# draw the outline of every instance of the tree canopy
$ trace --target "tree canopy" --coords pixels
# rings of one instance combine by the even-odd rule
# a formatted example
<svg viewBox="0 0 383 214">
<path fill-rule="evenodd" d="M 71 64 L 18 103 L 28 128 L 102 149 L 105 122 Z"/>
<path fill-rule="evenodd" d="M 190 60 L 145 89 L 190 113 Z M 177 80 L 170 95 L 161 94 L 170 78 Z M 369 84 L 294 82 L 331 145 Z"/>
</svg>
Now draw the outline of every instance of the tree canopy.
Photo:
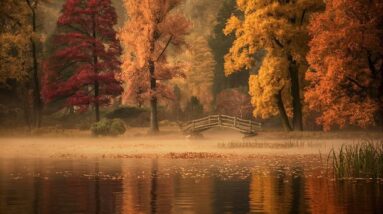
<svg viewBox="0 0 383 214">
<path fill-rule="evenodd" d="M 306 27 L 311 13 L 318 10 L 322 6 L 323 2 L 318 0 L 278 1 L 262 0 L 258 1 L 246 0 L 237 0 L 237 4 L 240 15 L 231 15 L 224 30 L 226 35 L 233 33 L 236 37 L 234 42 L 228 53 L 225 57 L 225 72 L 227 76 L 235 72 L 244 69 L 250 70 L 251 74 L 249 82 L 251 96 L 254 109 L 254 116 L 265 118 L 276 115 L 280 115 L 287 129 L 295 128 L 302 131 L 302 113 L 301 92 L 303 88 L 302 80 L 307 66 L 305 57 L 308 50 L 308 32 Z M 292 127 L 285 113 L 292 112 L 293 120 Z M 257 70 L 257 64 L 261 64 L 259 70 Z"/>
<path fill-rule="evenodd" d="M 158 131 L 157 107 L 158 98 L 171 98 L 172 94 L 172 88 L 167 86 L 165 83 L 175 77 L 183 76 L 182 68 L 180 64 L 169 64 L 166 52 L 169 46 L 178 47 L 182 47 L 185 42 L 185 37 L 190 27 L 189 21 L 180 13 L 175 10 L 180 4 L 180 0 L 146 0 L 142 1 L 130 0 L 125 0 L 124 5 L 129 15 L 128 19 L 120 33 L 120 37 L 125 49 L 123 57 L 123 66 L 122 64 L 123 73 L 122 77 L 125 82 L 125 88 L 124 99 L 128 100 L 133 97 L 134 100 L 145 99 L 150 101 L 151 111 L 151 129 L 154 133 Z"/>
<path fill-rule="evenodd" d="M 28 78 L 29 74 L 28 70 L 30 66 L 29 50 L 28 45 L 30 41 L 28 36 L 32 34 L 32 29 L 28 18 L 30 14 L 26 3 L 18 0 L 5 0 L 0 2 L 0 57 L 1 61 L 0 66 L 0 83 L 5 84 L 8 79 L 14 79 L 18 81 L 24 81 Z"/>
<path fill-rule="evenodd" d="M 306 78 L 309 83 L 305 96 L 309 109 L 321 113 L 316 122 L 321 125 L 326 131 L 336 126 L 342 128 L 349 124 L 364 127 L 375 124 L 377 118 L 382 117 L 383 76 L 383 5 L 381 0 L 354 0 L 347 1 L 337 0 L 327 0 L 325 11 L 314 16 L 309 28 L 312 39 L 310 43 L 310 51 L 307 56 L 310 68 Z M 379 112 L 381 116 L 376 116 Z"/>
<path fill-rule="evenodd" d="M 48 102 L 58 97 L 66 97 L 67 105 L 79 107 L 82 110 L 86 110 L 90 106 L 95 106 L 96 120 L 99 121 L 99 106 L 109 104 L 112 97 L 120 94 L 122 90 L 119 82 L 117 81 L 116 76 L 120 69 L 120 63 L 119 58 L 121 51 L 120 43 L 117 39 L 116 32 L 113 27 L 117 22 L 117 17 L 114 9 L 111 4 L 110 0 L 87 1 L 83 0 L 78 0 L 74 1 L 67 1 L 63 7 L 63 11 L 58 21 L 58 26 L 62 29 L 56 35 L 54 40 L 57 46 L 56 50 L 50 58 L 46 61 L 44 75 L 44 85 L 43 94 L 46 101 Z"/>
</svg>

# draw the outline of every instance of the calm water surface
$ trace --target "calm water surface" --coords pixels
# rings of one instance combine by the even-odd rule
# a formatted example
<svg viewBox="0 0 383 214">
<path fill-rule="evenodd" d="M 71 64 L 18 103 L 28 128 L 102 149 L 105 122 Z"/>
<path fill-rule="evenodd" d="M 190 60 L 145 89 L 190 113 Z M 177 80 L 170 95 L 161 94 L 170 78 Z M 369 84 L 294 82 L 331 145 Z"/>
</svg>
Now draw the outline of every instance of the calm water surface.
<svg viewBox="0 0 383 214">
<path fill-rule="evenodd" d="M 0 213 L 10 214 L 37 213 L 103 213 L 107 214 L 116 213 L 299 213 L 383 213 L 383 184 L 375 181 L 341 182 L 333 182 L 325 176 L 327 172 L 314 161 L 274 160 L 215 160 L 197 159 L 193 160 L 177 159 L 163 159 L 67 160 L 35 159 L 31 160 L 19 159 L 0 159 Z"/>
</svg>

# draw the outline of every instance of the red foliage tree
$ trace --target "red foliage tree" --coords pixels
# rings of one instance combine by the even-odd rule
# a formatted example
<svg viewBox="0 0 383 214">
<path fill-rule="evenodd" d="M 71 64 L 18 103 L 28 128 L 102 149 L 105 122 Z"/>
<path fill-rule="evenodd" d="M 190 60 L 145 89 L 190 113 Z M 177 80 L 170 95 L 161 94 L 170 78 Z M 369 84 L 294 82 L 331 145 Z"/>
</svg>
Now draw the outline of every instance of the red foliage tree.
<svg viewBox="0 0 383 214">
<path fill-rule="evenodd" d="M 65 97 L 67 105 L 80 107 L 81 110 L 87 110 L 90 106 L 94 106 L 96 117 L 96 122 L 100 120 L 99 107 L 110 103 L 112 97 L 119 95 L 123 91 L 116 76 L 120 70 L 120 64 L 119 57 L 121 54 L 121 46 L 116 36 L 116 32 L 113 27 L 117 22 L 117 16 L 110 0 L 67 0 L 63 7 L 62 13 L 58 20 L 59 33 L 55 35 L 56 50 L 53 54 L 46 62 L 44 68 L 44 79 L 43 96 L 46 102 L 48 102 L 59 97 Z"/>
<path fill-rule="evenodd" d="M 224 114 L 241 118 L 251 119 L 252 117 L 252 112 L 253 108 L 251 104 L 251 100 L 250 96 L 246 93 L 241 92 L 239 89 L 226 89 L 218 94 L 216 100 L 216 104 L 217 112 L 221 114 Z"/>
<path fill-rule="evenodd" d="M 310 50 L 307 59 L 311 67 L 305 78 L 311 83 L 306 91 L 305 98 L 309 108 L 314 111 L 319 111 L 321 115 L 317 118 L 316 123 L 323 125 L 323 129 L 328 130 L 335 126 L 343 127 L 349 124 L 362 127 L 366 127 L 375 123 L 375 115 L 382 108 L 383 76 L 383 4 L 381 0 L 327 0 L 326 5 L 326 10 L 322 13 L 317 14 L 312 20 L 309 28 L 312 39 L 310 43 Z"/>
</svg>

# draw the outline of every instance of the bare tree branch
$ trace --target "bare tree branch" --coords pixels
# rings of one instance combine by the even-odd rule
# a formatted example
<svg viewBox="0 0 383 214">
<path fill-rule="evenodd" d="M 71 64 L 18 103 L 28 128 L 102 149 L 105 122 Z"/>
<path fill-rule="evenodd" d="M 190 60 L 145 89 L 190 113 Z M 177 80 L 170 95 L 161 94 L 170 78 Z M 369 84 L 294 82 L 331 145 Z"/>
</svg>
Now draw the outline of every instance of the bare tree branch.
<svg viewBox="0 0 383 214">
<path fill-rule="evenodd" d="M 350 81 L 356 85 L 360 88 L 364 90 L 368 89 L 366 88 L 368 87 L 366 87 L 361 84 L 356 80 L 350 77 L 351 76 L 346 76 L 346 79 Z"/>
<path fill-rule="evenodd" d="M 81 29 L 69 24 L 68 25 L 64 25 L 66 26 L 73 30 L 74 30 L 80 33 L 85 34 L 88 36 L 91 36 L 89 33 L 82 30 Z"/>
<path fill-rule="evenodd" d="M 160 54 L 157 58 L 156 61 L 158 61 L 162 55 L 163 55 L 170 43 L 173 38 L 173 35 L 171 35 L 166 44 L 164 48 Z"/>
<path fill-rule="evenodd" d="M 306 9 L 304 9 L 301 16 L 300 25 L 303 25 L 304 18 L 306 13 Z"/>
</svg>

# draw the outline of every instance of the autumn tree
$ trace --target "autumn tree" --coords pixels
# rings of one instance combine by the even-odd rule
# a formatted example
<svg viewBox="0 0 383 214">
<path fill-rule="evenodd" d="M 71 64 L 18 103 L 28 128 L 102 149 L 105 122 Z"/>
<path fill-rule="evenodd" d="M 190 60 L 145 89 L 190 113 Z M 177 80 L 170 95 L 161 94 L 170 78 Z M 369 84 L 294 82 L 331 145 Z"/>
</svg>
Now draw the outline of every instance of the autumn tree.
<svg viewBox="0 0 383 214">
<path fill-rule="evenodd" d="M 226 89 L 222 91 L 217 95 L 216 102 L 216 109 L 217 113 L 227 115 L 233 116 L 246 119 L 251 119 L 252 117 L 252 111 L 251 98 L 247 92 L 245 92 L 238 88 L 233 88 L 231 89 Z"/>
<path fill-rule="evenodd" d="M 177 78 L 171 81 L 171 84 L 179 86 L 181 95 L 181 105 L 184 110 L 191 96 L 197 97 L 201 102 L 206 112 L 212 110 L 213 92 L 214 68 L 215 63 L 213 53 L 212 55 L 213 50 L 209 46 L 208 41 L 213 32 L 213 28 L 216 22 L 216 15 L 219 9 L 222 0 L 212 0 L 208 1 L 204 0 L 185 0 L 180 6 L 178 10 L 182 12 L 190 21 L 193 27 L 185 38 L 186 47 L 184 51 L 180 52 L 175 52 L 170 49 L 168 55 L 169 62 L 182 62 L 187 65 L 183 67 L 186 78 Z"/>
<path fill-rule="evenodd" d="M 29 41 L 28 37 L 31 33 L 31 29 L 28 21 L 29 11 L 25 2 L 14 0 L 5 0 L 0 2 L 0 57 L 1 61 L 0 66 L 0 84 L 6 84 L 7 79 L 14 79 L 18 81 L 22 81 L 28 78 L 29 53 L 28 48 Z"/>
<path fill-rule="evenodd" d="M 321 113 L 316 122 L 326 130 L 337 126 L 342 128 L 349 124 L 361 127 L 366 127 L 375 123 L 375 115 L 382 112 L 383 90 L 383 4 L 381 0 L 351 0 L 347 1 L 339 0 L 327 0 L 325 11 L 314 16 L 309 27 L 310 34 L 312 38 L 307 59 L 311 66 L 306 78 L 310 83 L 307 88 L 305 96 L 309 109 Z"/>
<path fill-rule="evenodd" d="M 29 127 L 31 116 L 31 107 L 29 101 L 29 86 L 28 88 L 31 61 L 29 47 L 30 42 L 28 37 L 32 34 L 29 20 L 30 12 L 25 1 L 13 0 L 4 0 L 0 2 L 0 90 L 5 91 L 10 98 L 17 102 L 17 106 L 11 106 L 12 101 L 5 99 L 0 102 L 0 105 L 4 111 L 17 110 L 14 108 L 20 108 L 24 113 L 25 122 Z M 8 114 L 7 114 L 7 116 L 13 116 Z"/>
<path fill-rule="evenodd" d="M 175 10 L 180 4 L 180 0 L 145 0 L 141 1 L 131 0 L 125 0 L 124 4 L 129 17 L 120 33 L 120 37 L 125 49 L 123 57 L 123 78 L 125 82 L 125 100 L 130 97 L 139 95 L 139 97 L 149 100 L 151 111 L 151 133 L 159 132 L 157 113 L 158 98 L 171 98 L 172 94 L 172 88 L 167 86 L 167 82 L 173 78 L 179 76 L 183 76 L 182 69 L 180 64 L 169 63 L 167 57 L 167 51 L 171 45 L 175 50 L 184 44 L 184 38 L 189 29 L 190 25 L 186 18 L 179 12 Z"/>
<path fill-rule="evenodd" d="M 30 111 L 26 108 L 32 109 L 32 114 L 27 118 L 28 123 L 33 122 L 33 127 L 39 127 L 41 123 L 41 117 L 42 105 L 40 91 L 40 69 L 39 65 L 41 58 L 42 49 L 41 34 L 38 28 L 39 22 L 42 17 L 41 5 L 49 0 L 31 0 L 17 1 L 7 0 L 1 2 L 0 8 L 1 12 L 1 25 L 2 32 L 0 37 L 1 43 L 1 56 L 4 61 L 1 65 L 1 70 L 4 70 L 3 78 L 16 80 L 18 85 L 18 91 L 23 95 L 25 113 Z M 32 102 L 29 103 L 30 98 L 32 98 Z"/>
<path fill-rule="evenodd" d="M 176 83 L 181 87 L 182 94 L 185 98 L 193 96 L 197 97 L 204 107 L 205 111 L 209 111 L 212 107 L 213 95 L 213 88 L 212 90 L 214 75 L 214 67 L 215 63 L 213 55 L 211 50 L 208 44 L 207 38 L 200 36 L 187 37 L 188 45 L 187 50 L 186 50 L 176 58 L 189 64 L 185 67 L 184 71 L 186 78 L 181 79 L 177 79 Z M 185 104 L 189 100 L 183 100 Z"/>
<path fill-rule="evenodd" d="M 324 2 L 320 0 L 299 0 L 295 1 L 263 0 L 256 1 L 248 0 L 237 0 L 237 4 L 240 15 L 234 15 L 228 20 L 224 31 L 226 35 L 233 33 L 236 38 L 233 44 L 225 58 L 225 72 L 227 76 L 235 72 L 244 69 L 250 70 L 251 74 L 249 82 L 249 88 L 254 108 L 254 116 L 265 118 L 279 114 L 286 129 L 302 130 L 302 105 L 301 100 L 302 80 L 307 67 L 307 63 L 305 57 L 308 50 L 308 39 L 307 24 L 311 13 L 318 10 Z M 291 107 L 292 111 L 292 125 L 290 125 L 288 115 Z M 257 63 L 261 63 L 260 68 L 256 69 Z"/>
<path fill-rule="evenodd" d="M 235 35 L 231 34 L 226 36 L 222 30 L 225 26 L 227 21 L 231 16 L 232 14 L 236 13 L 236 0 L 221 0 L 220 7 L 216 17 L 215 25 L 209 39 L 209 45 L 212 50 L 213 55 L 215 63 L 213 85 L 213 96 L 215 101 L 218 94 L 222 91 L 229 88 L 248 87 L 249 71 L 243 69 L 234 73 L 229 76 L 225 76 L 224 69 L 224 56 L 227 54 L 235 39 Z"/>
<path fill-rule="evenodd" d="M 112 6 L 110 0 L 67 0 L 63 7 L 62 13 L 57 22 L 59 30 L 54 39 L 57 48 L 53 55 L 46 61 L 44 77 L 44 98 L 48 102 L 60 97 L 65 97 L 68 105 L 77 107 L 81 110 L 85 110 L 92 106 L 94 107 L 96 121 L 100 121 L 100 106 L 108 105 L 113 97 L 119 95 L 122 90 L 120 83 L 117 79 L 117 75 L 120 69 L 120 63 L 119 59 L 121 52 L 120 44 L 116 36 L 116 32 L 113 27 L 117 22 L 117 18 L 115 10 Z"/>
<path fill-rule="evenodd" d="M 29 37 L 30 45 L 30 53 L 32 63 L 31 70 L 32 71 L 30 76 L 31 80 L 31 84 L 33 87 L 33 106 L 34 126 L 39 127 L 41 126 L 43 102 L 42 103 L 41 88 L 41 83 L 40 85 L 41 80 L 40 76 L 41 76 L 40 72 L 41 70 L 40 66 L 41 56 L 41 36 L 38 31 L 38 18 L 39 8 L 44 1 L 45 0 L 25 0 L 26 4 L 27 4 L 30 11 L 29 19 L 32 32 Z M 40 45 L 40 50 L 39 48 Z"/>
<path fill-rule="evenodd" d="M 208 0 L 210 1 L 202 0 L 184 0 L 182 6 L 181 4 L 181 9 L 184 14 L 193 24 L 193 28 L 190 33 L 187 37 L 190 38 L 201 36 L 207 38 L 212 34 L 214 29 L 214 25 L 216 24 L 217 14 L 221 6 L 222 0 Z"/>
</svg>

